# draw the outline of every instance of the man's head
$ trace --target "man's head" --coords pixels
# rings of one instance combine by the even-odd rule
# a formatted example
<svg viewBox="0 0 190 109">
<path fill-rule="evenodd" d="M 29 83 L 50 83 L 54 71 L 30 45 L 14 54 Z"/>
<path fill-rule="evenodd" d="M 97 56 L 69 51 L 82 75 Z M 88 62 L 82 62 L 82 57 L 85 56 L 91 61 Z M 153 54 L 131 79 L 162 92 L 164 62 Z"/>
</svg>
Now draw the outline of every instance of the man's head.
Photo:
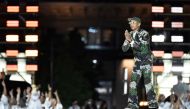
<svg viewBox="0 0 190 109">
<path fill-rule="evenodd" d="M 178 75 L 177 77 L 178 81 L 182 81 L 182 77 L 183 79 L 182 75 Z"/>
<path fill-rule="evenodd" d="M 128 18 L 129 23 L 132 30 L 134 31 L 139 29 L 141 24 L 141 19 L 138 17 L 131 17 L 133 18 Z"/>
</svg>

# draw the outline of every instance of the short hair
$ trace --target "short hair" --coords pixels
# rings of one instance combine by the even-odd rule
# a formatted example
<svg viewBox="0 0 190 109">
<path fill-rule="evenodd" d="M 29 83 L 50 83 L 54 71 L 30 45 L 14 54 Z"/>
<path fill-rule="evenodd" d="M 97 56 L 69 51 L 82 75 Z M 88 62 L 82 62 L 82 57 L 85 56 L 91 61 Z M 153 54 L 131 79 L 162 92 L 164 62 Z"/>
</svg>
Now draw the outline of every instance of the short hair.
<svg viewBox="0 0 190 109">
<path fill-rule="evenodd" d="M 178 75 L 177 78 L 178 80 L 182 80 L 182 75 Z"/>
</svg>

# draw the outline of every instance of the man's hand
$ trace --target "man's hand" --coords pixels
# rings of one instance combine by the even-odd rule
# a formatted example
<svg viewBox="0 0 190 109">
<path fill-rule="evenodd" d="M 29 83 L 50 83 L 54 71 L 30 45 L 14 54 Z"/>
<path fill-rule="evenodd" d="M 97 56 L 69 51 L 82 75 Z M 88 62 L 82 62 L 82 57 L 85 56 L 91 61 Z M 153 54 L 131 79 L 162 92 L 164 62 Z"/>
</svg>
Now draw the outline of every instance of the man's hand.
<svg viewBox="0 0 190 109">
<path fill-rule="evenodd" d="M 125 34 L 125 39 L 130 42 L 132 41 L 130 34 L 129 34 L 128 30 L 125 30 L 124 36 Z"/>
</svg>

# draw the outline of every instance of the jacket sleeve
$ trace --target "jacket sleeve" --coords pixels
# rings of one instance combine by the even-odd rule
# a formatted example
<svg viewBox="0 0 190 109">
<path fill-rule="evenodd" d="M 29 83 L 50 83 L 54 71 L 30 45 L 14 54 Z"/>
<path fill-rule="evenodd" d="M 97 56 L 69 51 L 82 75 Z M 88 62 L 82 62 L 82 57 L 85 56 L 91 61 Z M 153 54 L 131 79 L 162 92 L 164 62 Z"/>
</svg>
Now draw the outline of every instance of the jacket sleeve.
<svg viewBox="0 0 190 109">
<path fill-rule="evenodd" d="M 127 52 L 130 47 L 130 43 L 126 40 L 125 40 L 122 46 L 122 50 L 123 52 Z"/>
<path fill-rule="evenodd" d="M 148 48 L 147 47 L 149 46 L 147 46 L 149 43 L 149 39 L 150 41 L 149 35 L 147 31 L 143 31 L 140 33 L 139 42 L 135 42 L 131 44 L 133 45 L 130 46 L 134 47 L 132 48 L 138 51 L 141 51 L 142 52 L 147 50 Z"/>
</svg>

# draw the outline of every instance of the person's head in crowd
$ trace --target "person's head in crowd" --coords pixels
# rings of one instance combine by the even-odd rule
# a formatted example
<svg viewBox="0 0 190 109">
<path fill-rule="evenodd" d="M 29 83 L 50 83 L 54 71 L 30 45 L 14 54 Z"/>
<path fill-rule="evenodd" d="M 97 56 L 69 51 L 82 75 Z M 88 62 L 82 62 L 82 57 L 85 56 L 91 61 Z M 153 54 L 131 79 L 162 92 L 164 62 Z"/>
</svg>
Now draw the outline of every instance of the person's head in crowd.
<svg viewBox="0 0 190 109">
<path fill-rule="evenodd" d="M 164 102 L 165 98 L 164 94 L 160 94 L 158 98 L 158 102 L 161 103 L 159 102 Z"/>
<path fill-rule="evenodd" d="M 44 93 L 42 93 L 44 92 L 40 93 L 40 100 L 42 104 L 44 103 L 46 98 Z"/>
<path fill-rule="evenodd" d="M 32 90 L 32 89 L 29 85 L 26 89 L 26 94 L 30 94 Z"/>
<path fill-rule="evenodd" d="M 74 99 L 72 103 L 72 105 L 78 105 L 78 100 Z"/>
<path fill-rule="evenodd" d="M 106 101 L 104 100 L 102 100 L 100 105 L 100 109 L 108 109 L 108 106 Z"/>
<path fill-rule="evenodd" d="M 166 98 L 165 101 L 165 102 L 169 102 L 176 103 L 178 100 L 178 96 L 176 94 L 172 94 Z"/>
<path fill-rule="evenodd" d="M 182 75 L 178 75 L 177 78 L 179 83 L 180 82 L 182 81 Z"/>
</svg>

